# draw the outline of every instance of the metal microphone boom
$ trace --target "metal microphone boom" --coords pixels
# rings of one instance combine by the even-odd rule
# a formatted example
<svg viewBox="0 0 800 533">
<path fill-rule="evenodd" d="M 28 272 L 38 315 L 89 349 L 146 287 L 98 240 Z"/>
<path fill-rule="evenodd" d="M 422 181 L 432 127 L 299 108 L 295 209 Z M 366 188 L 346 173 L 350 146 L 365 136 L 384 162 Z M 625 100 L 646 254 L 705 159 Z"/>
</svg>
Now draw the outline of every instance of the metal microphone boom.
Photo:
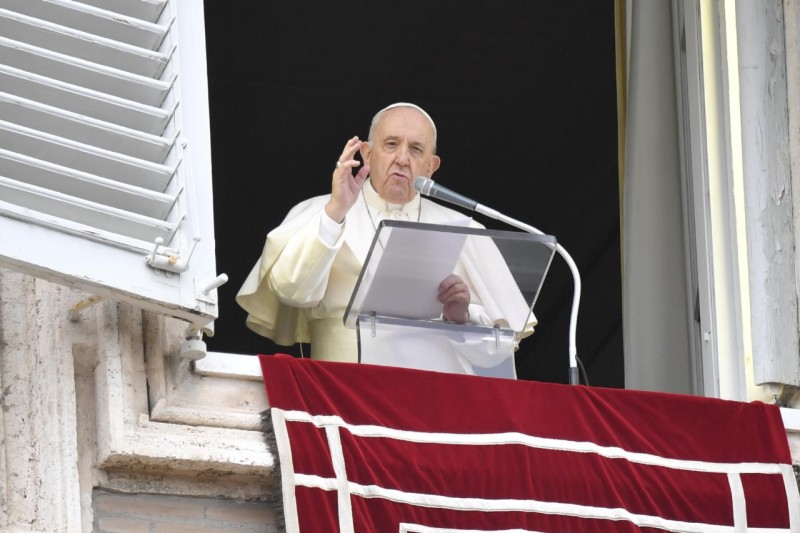
<svg viewBox="0 0 800 533">
<path fill-rule="evenodd" d="M 512 218 L 461 195 L 447 188 L 437 184 L 432 179 L 422 176 L 417 176 L 414 182 L 414 187 L 420 194 L 440 199 L 500 221 L 529 233 L 540 235 L 545 234 L 536 228 Z M 578 313 L 581 293 L 581 281 L 577 266 L 569 254 L 560 244 L 555 243 L 555 251 L 564 258 L 572 274 L 574 282 L 574 290 L 572 308 L 570 319 L 569 342 L 569 383 L 576 386 L 579 382 L 577 359 L 577 347 L 576 338 Z"/>
</svg>

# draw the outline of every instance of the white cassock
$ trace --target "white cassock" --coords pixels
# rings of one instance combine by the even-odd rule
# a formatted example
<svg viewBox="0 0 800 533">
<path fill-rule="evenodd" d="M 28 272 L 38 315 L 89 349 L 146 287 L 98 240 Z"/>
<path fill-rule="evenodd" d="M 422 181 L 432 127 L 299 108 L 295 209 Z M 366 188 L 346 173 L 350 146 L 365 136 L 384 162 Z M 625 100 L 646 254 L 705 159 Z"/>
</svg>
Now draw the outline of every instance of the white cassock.
<svg viewBox="0 0 800 533">
<path fill-rule="evenodd" d="M 464 218 L 462 214 L 418 196 L 404 206 L 390 206 L 378 195 L 367 180 L 357 201 L 347 214 L 343 231 L 332 247 L 320 236 L 321 218 L 330 195 L 319 196 L 300 203 L 291 210 L 281 225 L 269 233 L 261 256 L 237 295 L 236 300 L 248 313 L 247 326 L 257 333 L 273 340 L 276 344 L 288 346 L 300 342 L 311 343 L 312 359 L 351 362 L 358 362 L 357 331 L 343 327 L 343 317 L 373 239 L 376 225 L 383 217 L 442 224 Z M 483 245 L 484 239 L 468 239 L 455 271 L 467 284 L 471 297 L 469 311 L 471 322 L 486 325 L 504 321 L 522 338 L 532 333 L 536 321 L 496 247 Z M 482 228 L 476 221 L 470 221 L 471 227 Z M 481 365 L 493 363 L 475 361 Z"/>
</svg>

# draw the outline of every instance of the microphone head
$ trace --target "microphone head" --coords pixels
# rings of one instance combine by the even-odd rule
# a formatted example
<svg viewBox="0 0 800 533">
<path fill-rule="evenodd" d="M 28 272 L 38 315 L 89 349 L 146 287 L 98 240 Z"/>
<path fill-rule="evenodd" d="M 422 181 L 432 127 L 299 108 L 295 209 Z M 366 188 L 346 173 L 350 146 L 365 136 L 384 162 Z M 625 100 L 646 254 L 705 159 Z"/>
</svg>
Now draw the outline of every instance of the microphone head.
<svg viewBox="0 0 800 533">
<path fill-rule="evenodd" d="M 432 188 L 434 184 L 433 180 L 423 176 L 417 176 L 414 181 L 414 186 L 415 190 L 424 195 L 429 195 Z"/>
</svg>

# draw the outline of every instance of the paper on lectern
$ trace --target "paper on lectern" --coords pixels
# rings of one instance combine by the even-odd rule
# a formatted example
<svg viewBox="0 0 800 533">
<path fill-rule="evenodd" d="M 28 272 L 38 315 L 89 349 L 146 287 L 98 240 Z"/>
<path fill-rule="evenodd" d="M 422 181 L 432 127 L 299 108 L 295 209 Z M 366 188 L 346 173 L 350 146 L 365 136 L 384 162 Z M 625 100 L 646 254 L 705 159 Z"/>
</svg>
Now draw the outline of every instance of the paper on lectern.
<svg viewBox="0 0 800 533">
<path fill-rule="evenodd" d="M 378 264 L 374 271 L 367 294 L 361 307 L 362 314 L 374 312 L 378 315 L 412 319 L 434 319 L 441 316 L 442 304 L 437 300 L 439 283 L 453 273 L 469 234 L 449 233 L 434 231 L 417 231 L 413 229 L 395 227 L 381 243 L 383 250 Z M 471 219 L 466 218 L 449 222 L 448 225 L 468 226 Z"/>
</svg>

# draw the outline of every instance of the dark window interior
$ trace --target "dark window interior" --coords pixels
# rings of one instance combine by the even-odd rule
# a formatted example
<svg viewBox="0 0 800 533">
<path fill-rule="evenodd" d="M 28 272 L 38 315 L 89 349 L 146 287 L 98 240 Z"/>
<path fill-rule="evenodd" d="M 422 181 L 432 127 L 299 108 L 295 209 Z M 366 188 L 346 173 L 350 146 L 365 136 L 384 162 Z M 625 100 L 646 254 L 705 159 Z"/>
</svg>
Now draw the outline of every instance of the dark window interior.
<svg viewBox="0 0 800 533">
<path fill-rule="evenodd" d="M 355 134 L 365 138 L 374 112 L 395 101 L 411 101 L 425 108 L 437 122 L 442 165 L 435 178 L 444 185 L 556 237 L 577 262 L 584 284 L 578 331 L 578 354 L 584 363 L 592 385 L 623 387 L 619 210 L 613 2 L 507 0 L 371 2 L 338 1 L 236 2 L 205 0 L 214 182 L 216 239 L 218 271 L 227 273 L 231 281 L 220 289 L 220 314 L 215 337 L 206 340 L 211 350 L 249 354 L 300 353 L 297 347 L 277 346 L 245 328 L 245 315 L 233 298 L 260 253 L 267 231 L 279 224 L 289 209 L 304 198 L 329 192 L 332 168 L 346 140 Z M 519 378 L 560 383 L 568 382 L 568 334 L 573 282 L 565 263 L 556 256 L 534 311 L 540 322 L 535 334 L 523 342 L 516 358 Z M 478 214 L 477 218 L 489 228 L 509 229 Z"/>
</svg>

